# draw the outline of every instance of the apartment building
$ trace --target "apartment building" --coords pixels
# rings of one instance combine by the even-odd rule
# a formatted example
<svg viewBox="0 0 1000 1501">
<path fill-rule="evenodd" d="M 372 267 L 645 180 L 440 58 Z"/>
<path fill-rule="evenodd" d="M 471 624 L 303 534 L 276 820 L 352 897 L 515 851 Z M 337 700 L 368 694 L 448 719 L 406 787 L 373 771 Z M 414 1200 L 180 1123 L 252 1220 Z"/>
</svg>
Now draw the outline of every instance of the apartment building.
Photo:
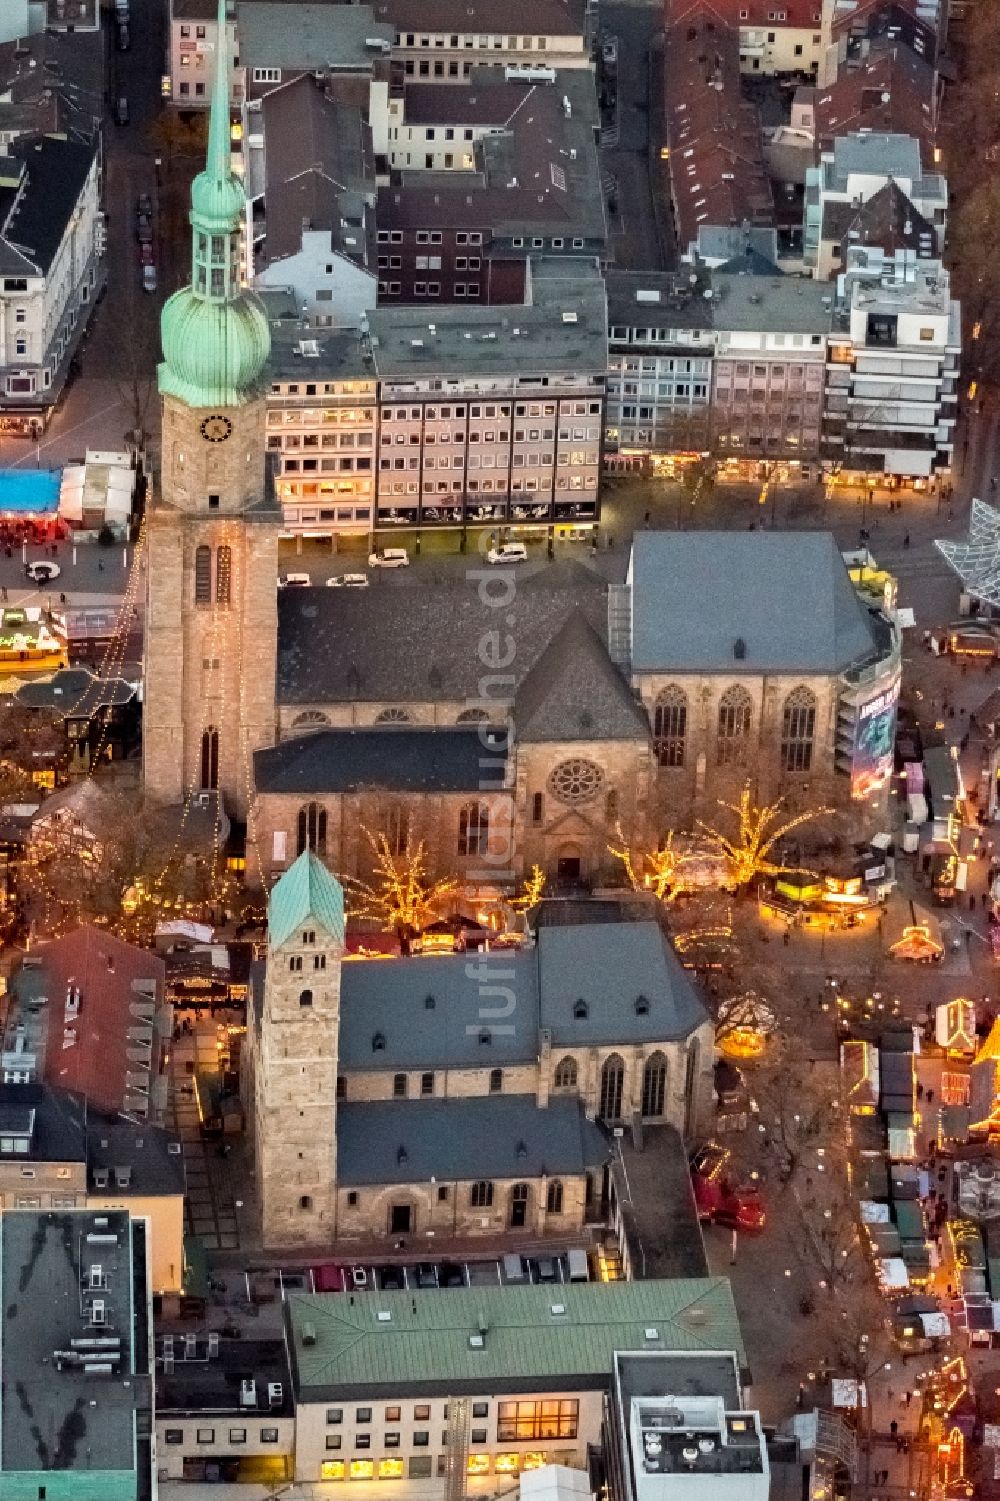
<svg viewBox="0 0 1000 1501">
<path fill-rule="evenodd" d="M 287 531 L 299 535 L 331 535 L 337 532 L 369 532 L 374 525 L 378 412 L 378 385 L 371 359 L 364 358 L 359 331 L 321 332 L 302 328 L 291 306 L 288 318 L 272 323 L 271 383 L 266 412 L 267 449 L 276 456 L 275 484 Z"/>
<path fill-rule="evenodd" d="M 867 60 L 871 49 L 887 39 L 904 47 L 934 66 L 947 38 L 948 18 L 955 0 L 822 0 L 822 55 L 819 82 L 822 88 L 833 81 L 844 67 L 852 67 Z"/>
<path fill-rule="evenodd" d="M 158 1334 L 156 1338 L 157 1383 L 156 1438 L 159 1479 L 171 1481 L 241 1483 L 275 1486 L 292 1480 L 295 1423 L 286 1352 L 282 1339 L 234 1339 L 200 1331 Z"/>
<path fill-rule="evenodd" d="M 891 181 L 904 193 L 919 214 L 934 228 L 933 249 L 939 256 L 943 250 L 948 204 L 947 180 L 940 174 L 924 171 L 920 141 L 912 136 L 857 132 L 837 137 L 830 151 L 823 151 L 818 166 L 807 169 L 803 227 L 803 263 L 821 282 L 831 278 L 841 257 L 844 205 L 857 210 Z"/>
<path fill-rule="evenodd" d="M 530 256 L 593 264 L 606 258 L 608 228 L 596 145 L 599 117 L 593 77 L 589 71 L 549 71 L 542 81 L 504 80 L 492 86 L 478 78 L 473 90 L 418 90 L 412 107 L 419 124 L 405 125 L 411 105 L 409 90 L 402 97 L 400 124 L 390 125 L 386 148 L 404 157 L 401 182 L 380 188 L 376 206 L 380 303 L 432 300 L 436 302 L 520 303 L 528 300 L 526 264 Z M 477 135 L 475 111 L 503 119 Z M 448 108 L 446 93 L 455 95 L 455 107 Z M 463 166 L 471 148 L 474 168 Z M 415 139 L 402 138 L 411 129 Z"/>
<path fill-rule="evenodd" d="M 774 276 L 715 275 L 712 279 L 712 315 L 715 332 L 715 352 L 712 376 L 712 447 L 726 471 L 749 478 L 762 477 L 775 465 L 789 478 L 812 478 L 819 459 L 827 340 L 831 321 L 832 298 L 826 288 L 803 280 Z"/>
<path fill-rule="evenodd" d="M 598 488 L 607 360 L 606 299 L 599 277 L 578 280 L 535 275 L 531 304 L 509 309 L 380 309 L 369 318 L 371 353 L 380 388 L 377 527 L 452 524 L 593 526 L 598 514 Z"/>
<path fill-rule="evenodd" d="M 277 482 L 289 531 L 324 533 L 431 525 L 592 526 L 596 518 L 607 357 L 606 301 L 600 276 L 567 274 L 558 265 L 533 272 L 530 303 L 514 307 L 381 308 L 369 314 L 360 333 L 315 331 L 290 319 L 274 323 L 271 393 L 268 404 L 268 445 L 279 456 Z"/>
<path fill-rule="evenodd" d="M 169 0 L 168 22 L 169 72 L 169 97 L 172 103 L 184 109 L 207 108 L 210 100 L 218 31 L 218 9 L 216 0 Z M 226 43 L 230 68 L 230 102 L 237 107 L 243 98 L 243 83 L 239 68 L 239 51 L 236 34 L 235 3 L 228 3 L 227 10 Z"/>
<path fill-rule="evenodd" d="M 36 435 L 44 429 L 64 383 L 70 359 L 89 320 L 103 276 L 104 225 L 99 196 L 99 157 L 97 144 L 65 139 L 44 138 L 15 142 L 0 159 L 0 423 L 4 430 Z"/>
<path fill-rule="evenodd" d="M 483 65 L 495 68 L 534 67 L 590 69 L 597 10 L 595 0 L 538 0 L 528 13 L 520 0 L 429 0 L 379 0 L 375 7 L 376 17 L 395 28 L 391 58 L 406 78 L 465 83 L 475 67 Z"/>
<path fill-rule="evenodd" d="M 738 29 L 740 71 L 749 75 L 770 76 L 791 74 L 808 78 L 815 77 L 821 52 L 821 0 L 711 0 L 710 8 L 726 26 Z M 692 8 L 691 0 L 667 0 L 665 7 L 665 23 L 670 25 L 684 17 Z"/>
<path fill-rule="evenodd" d="M 439 1290 L 288 1297 L 285 1314 L 297 1411 L 296 1478 L 301 1481 L 341 1480 L 366 1483 L 366 1494 L 441 1497 L 446 1493 L 446 1450 L 458 1444 L 471 1495 L 485 1495 L 548 1463 L 586 1471 L 588 1448 L 599 1445 L 616 1350 L 696 1352 L 721 1348 L 743 1352 L 728 1280 L 724 1278 Z"/>
<path fill-rule="evenodd" d="M 615 1354 L 612 1386 L 607 1403 L 604 1449 L 610 1501 L 767 1501 L 771 1493 L 771 1464 L 760 1414 L 751 1408 L 744 1393 L 738 1357 L 721 1349 L 708 1353 L 622 1351 Z M 803 1477 L 800 1464 L 796 1478 L 800 1490 Z"/>
<path fill-rule="evenodd" d="M 766 228 L 775 224 L 771 187 L 764 167 L 760 124 L 756 107 L 740 90 L 740 37 L 736 24 L 728 24 L 709 0 L 680 0 L 667 21 L 663 61 L 665 108 L 661 153 L 668 161 L 671 206 L 681 255 L 687 254 L 703 227 L 747 225 Z"/>
<path fill-rule="evenodd" d="M 240 68 L 245 99 L 251 103 L 306 73 L 314 73 L 336 90 L 338 98 L 366 111 L 372 89 L 387 88 L 392 28 L 375 14 L 371 5 L 333 5 L 297 0 L 239 0 L 238 13 Z"/>
<path fill-rule="evenodd" d="M 0 1494 L 11 1497 L 114 1497 L 118 1501 L 146 1501 L 156 1495 L 156 1467 L 152 1436 L 155 1385 L 148 1224 L 123 1212 L 8 1212 L 0 1216 L 0 1287 L 3 1297 L 2 1334 L 5 1384 L 18 1399 L 3 1402 L 3 1445 L 0 1451 Z"/>
<path fill-rule="evenodd" d="M 953 457 L 961 343 L 960 305 L 951 295 L 949 272 L 936 260 L 921 260 L 914 251 L 902 249 L 889 255 L 876 248 L 860 247 L 849 250 L 845 272 L 839 279 L 835 321 L 830 335 L 824 422 L 824 444 L 827 460 L 846 473 L 881 479 L 888 475 L 919 484 L 948 481 Z"/>
<path fill-rule="evenodd" d="M 277 287 L 290 293 L 297 312 L 317 327 L 358 327 L 363 314 L 375 306 L 374 227 L 375 184 L 370 131 L 356 105 L 343 102 L 324 82 L 305 72 L 274 88 L 245 108 L 244 163 L 246 206 L 245 263 L 259 293 Z"/>
<path fill-rule="evenodd" d="M 709 278 L 704 272 L 676 273 L 607 272 L 609 354 L 604 449 L 607 466 L 622 470 L 651 463 L 656 472 L 673 473 L 676 464 L 710 449 L 713 333 Z"/>
</svg>

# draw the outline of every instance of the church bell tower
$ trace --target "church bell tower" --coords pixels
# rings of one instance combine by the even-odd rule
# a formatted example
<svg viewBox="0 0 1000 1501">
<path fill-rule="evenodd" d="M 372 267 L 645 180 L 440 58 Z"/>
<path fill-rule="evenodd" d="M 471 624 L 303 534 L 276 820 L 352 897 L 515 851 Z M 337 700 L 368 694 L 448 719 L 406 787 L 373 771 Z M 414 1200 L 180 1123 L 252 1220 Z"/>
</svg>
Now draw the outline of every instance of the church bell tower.
<svg viewBox="0 0 1000 1501">
<path fill-rule="evenodd" d="M 274 742 L 276 729 L 277 554 L 281 515 L 265 472 L 265 391 L 270 339 L 266 315 L 258 297 L 240 284 L 240 245 L 246 196 L 231 167 L 225 0 L 219 0 L 217 50 L 206 164 L 191 190 L 192 275 L 190 284 L 167 300 L 160 319 L 164 359 L 157 372 L 162 405 L 161 478 L 147 515 L 147 554 L 143 768 L 146 794 L 174 805 L 193 793 L 218 790 L 228 812 L 241 820 L 247 816 L 252 752 Z"/>
</svg>

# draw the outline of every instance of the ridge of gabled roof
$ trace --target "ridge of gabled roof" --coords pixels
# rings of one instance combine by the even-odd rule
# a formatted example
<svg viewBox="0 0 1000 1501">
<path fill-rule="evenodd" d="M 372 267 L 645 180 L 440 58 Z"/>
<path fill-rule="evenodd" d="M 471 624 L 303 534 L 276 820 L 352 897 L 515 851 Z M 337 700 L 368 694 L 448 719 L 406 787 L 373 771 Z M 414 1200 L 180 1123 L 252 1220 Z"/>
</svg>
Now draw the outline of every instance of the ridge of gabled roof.
<svg viewBox="0 0 1000 1501">
<path fill-rule="evenodd" d="M 515 695 L 514 720 L 518 739 L 529 741 L 568 740 L 624 740 L 647 739 L 649 732 L 645 714 L 609 657 L 607 649 L 581 611 L 575 610 L 565 621 L 523 680 Z"/>
</svg>

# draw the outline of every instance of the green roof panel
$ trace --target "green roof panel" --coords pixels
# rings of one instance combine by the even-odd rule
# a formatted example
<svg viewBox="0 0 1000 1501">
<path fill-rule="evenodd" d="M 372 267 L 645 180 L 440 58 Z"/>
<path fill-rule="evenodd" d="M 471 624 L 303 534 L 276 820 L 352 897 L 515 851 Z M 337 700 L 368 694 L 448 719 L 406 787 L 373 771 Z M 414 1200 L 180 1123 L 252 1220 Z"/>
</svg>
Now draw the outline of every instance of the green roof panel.
<svg viewBox="0 0 1000 1501">
<path fill-rule="evenodd" d="M 560 1284 L 344 1294 L 290 1295 L 286 1305 L 299 1401 L 324 1401 L 341 1394 L 417 1389 L 450 1391 L 543 1389 L 552 1384 L 588 1385 L 609 1376 L 615 1351 L 734 1351 L 744 1364 L 745 1354 L 729 1280 L 720 1277 L 603 1283 Z"/>
<path fill-rule="evenodd" d="M 306 850 L 279 879 L 270 893 L 268 917 L 269 941 L 272 947 L 281 947 L 298 927 L 310 920 L 322 926 L 333 939 L 343 944 L 345 937 L 344 895 L 341 885 L 316 856 Z"/>
</svg>

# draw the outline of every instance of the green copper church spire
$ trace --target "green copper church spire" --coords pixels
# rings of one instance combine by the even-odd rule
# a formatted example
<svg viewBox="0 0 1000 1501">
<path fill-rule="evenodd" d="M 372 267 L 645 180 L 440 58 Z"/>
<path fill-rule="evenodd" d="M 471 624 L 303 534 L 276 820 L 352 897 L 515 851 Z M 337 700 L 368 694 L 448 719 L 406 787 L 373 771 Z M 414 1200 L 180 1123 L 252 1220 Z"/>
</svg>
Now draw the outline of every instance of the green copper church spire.
<svg viewBox="0 0 1000 1501">
<path fill-rule="evenodd" d="M 231 169 L 228 38 L 225 0 L 218 0 L 216 55 L 206 165 L 192 185 L 190 221 L 192 226 L 192 283 L 167 300 L 160 319 L 164 360 L 159 369 L 159 390 L 200 408 L 240 405 L 260 395 L 270 344 L 268 321 L 258 297 L 240 285 L 239 249 L 246 202 L 242 185 Z"/>
</svg>

